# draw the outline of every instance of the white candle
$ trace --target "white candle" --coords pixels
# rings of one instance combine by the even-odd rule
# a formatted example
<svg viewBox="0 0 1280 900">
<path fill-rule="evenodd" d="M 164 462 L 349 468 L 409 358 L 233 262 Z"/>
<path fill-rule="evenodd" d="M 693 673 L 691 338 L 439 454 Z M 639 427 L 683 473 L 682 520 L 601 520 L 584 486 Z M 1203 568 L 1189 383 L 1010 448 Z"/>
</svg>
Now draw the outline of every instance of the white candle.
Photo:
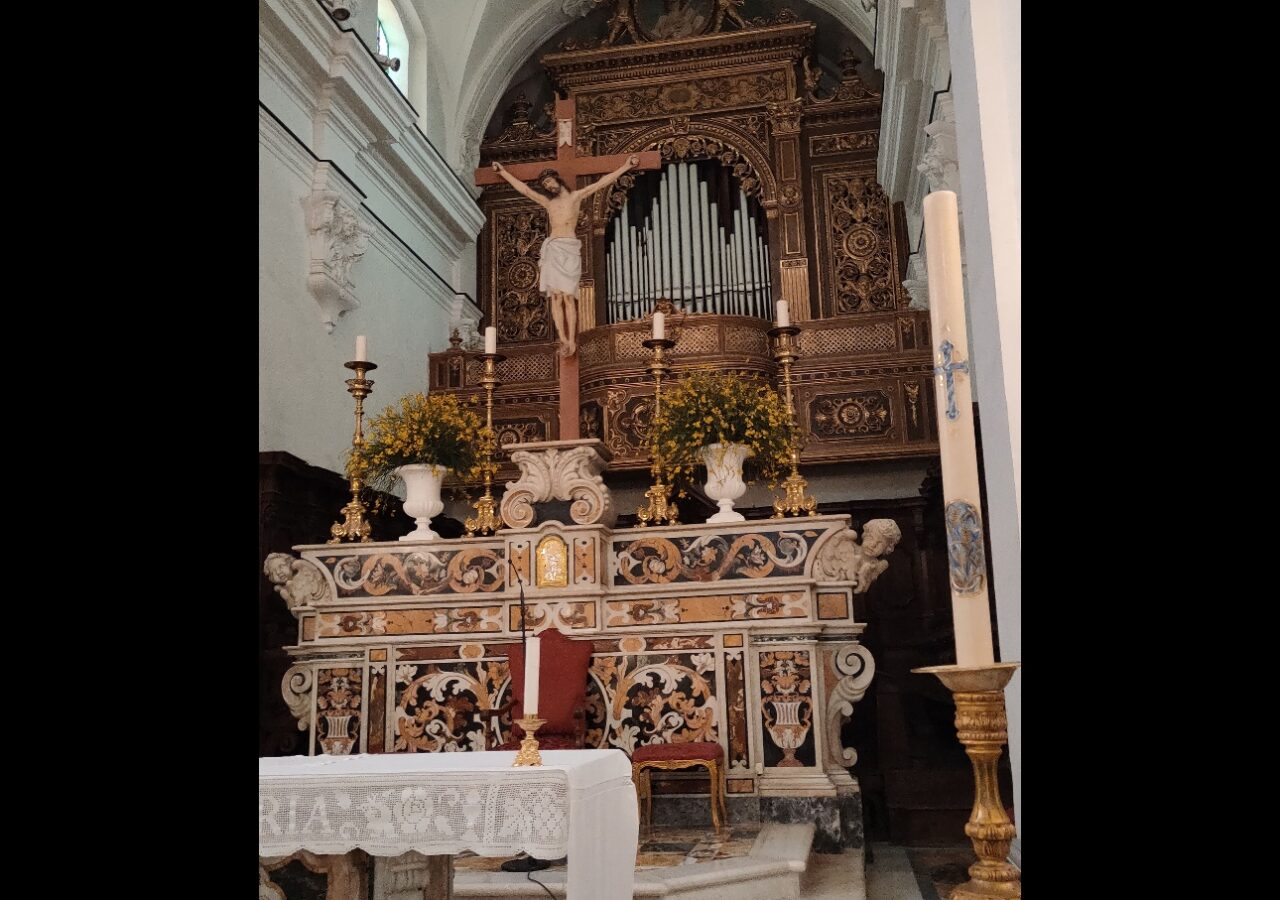
<svg viewBox="0 0 1280 900">
<path fill-rule="evenodd" d="M 490 326 L 485 328 L 485 354 L 496 354 L 497 340 L 497 336 L 496 327 Z"/>
<path fill-rule="evenodd" d="M 940 191 L 927 195 L 923 202 L 929 301 L 933 341 L 940 448 L 957 662 L 961 666 L 979 666 L 994 663 L 976 449 L 972 413 L 971 365 L 966 326 L 957 199 L 954 192 Z"/>
<path fill-rule="evenodd" d="M 653 320 L 653 339 L 665 339 L 665 315 L 661 312 L 655 312 Z"/>
<path fill-rule="evenodd" d="M 523 710 L 525 716 L 533 717 L 537 715 L 540 683 L 540 637 L 532 636 L 527 639 L 525 667 L 525 684 Z"/>
<path fill-rule="evenodd" d="M 358 335 L 356 338 L 356 344 L 355 361 L 367 361 L 367 340 L 365 335 Z"/>
<path fill-rule="evenodd" d="M 780 300 L 776 302 L 776 321 L 778 327 L 789 327 L 791 323 L 789 308 L 789 301 L 785 300 Z"/>
</svg>

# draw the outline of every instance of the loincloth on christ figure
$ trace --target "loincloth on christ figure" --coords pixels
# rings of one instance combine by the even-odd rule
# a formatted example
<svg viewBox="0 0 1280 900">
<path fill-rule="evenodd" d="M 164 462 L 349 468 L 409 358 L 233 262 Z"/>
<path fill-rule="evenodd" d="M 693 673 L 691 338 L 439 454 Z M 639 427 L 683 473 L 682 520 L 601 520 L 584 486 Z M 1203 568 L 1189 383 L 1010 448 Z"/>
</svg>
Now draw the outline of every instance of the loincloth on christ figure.
<svg viewBox="0 0 1280 900">
<path fill-rule="evenodd" d="M 558 293 L 571 295 L 577 297 L 582 268 L 581 257 L 582 242 L 578 238 L 550 237 L 543 242 L 540 252 L 540 275 L 539 290 L 545 294 Z"/>
</svg>

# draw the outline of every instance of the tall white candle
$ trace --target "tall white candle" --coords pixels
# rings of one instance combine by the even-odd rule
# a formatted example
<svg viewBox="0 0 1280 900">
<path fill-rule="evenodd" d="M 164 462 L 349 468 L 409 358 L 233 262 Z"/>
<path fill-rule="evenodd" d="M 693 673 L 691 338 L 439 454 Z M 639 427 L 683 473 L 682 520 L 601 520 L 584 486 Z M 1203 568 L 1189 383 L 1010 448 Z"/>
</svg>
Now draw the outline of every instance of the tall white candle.
<svg viewBox="0 0 1280 900">
<path fill-rule="evenodd" d="M 776 323 L 778 327 L 790 327 L 791 321 L 789 307 L 789 301 L 785 300 L 780 300 L 776 302 Z"/>
<path fill-rule="evenodd" d="M 665 315 L 661 312 L 655 312 L 653 319 L 653 328 L 652 333 L 654 339 L 665 339 Z"/>
<path fill-rule="evenodd" d="M 951 590 L 958 666 L 981 666 L 994 662 L 978 472 L 973 419 L 970 361 L 964 305 L 961 247 L 956 193 L 940 190 L 927 195 L 923 202 L 929 298 L 935 366 L 935 381 Z"/>
<path fill-rule="evenodd" d="M 532 717 L 537 715 L 540 683 L 540 637 L 532 636 L 527 639 L 525 667 L 525 685 L 523 709 L 526 716 Z"/>
<path fill-rule="evenodd" d="M 365 335 L 358 335 L 356 339 L 355 361 L 367 361 L 367 340 Z"/>
<path fill-rule="evenodd" d="M 485 348 L 484 352 L 487 354 L 496 354 L 497 340 L 497 336 L 496 327 L 490 326 L 485 328 Z"/>
</svg>

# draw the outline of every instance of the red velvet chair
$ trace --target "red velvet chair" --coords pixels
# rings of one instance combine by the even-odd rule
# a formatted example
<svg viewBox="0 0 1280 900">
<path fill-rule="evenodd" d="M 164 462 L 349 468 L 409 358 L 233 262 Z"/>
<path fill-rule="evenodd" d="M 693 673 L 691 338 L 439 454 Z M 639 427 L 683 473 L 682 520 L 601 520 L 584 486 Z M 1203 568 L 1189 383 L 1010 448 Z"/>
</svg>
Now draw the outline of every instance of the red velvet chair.
<svg viewBox="0 0 1280 900">
<path fill-rule="evenodd" d="M 590 640 L 572 640 L 554 628 L 541 631 L 540 684 L 538 714 L 546 722 L 535 734 L 542 750 L 584 749 L 586 728 L 585 697 L 593 647 Z M 518 750 L 525 731 L 515 722 L 523 716 L 525 661 L 523 644 L 510 645 L 508 655 L 512 680 L 510 701 L 498 710 L 490 711 L 489 718 L 510 710 L 512 721 L 511 739 L 497 747 L 489 746 L 493 738 L 492 726 L 486 728 L 486 749 Z"/>
</svg>

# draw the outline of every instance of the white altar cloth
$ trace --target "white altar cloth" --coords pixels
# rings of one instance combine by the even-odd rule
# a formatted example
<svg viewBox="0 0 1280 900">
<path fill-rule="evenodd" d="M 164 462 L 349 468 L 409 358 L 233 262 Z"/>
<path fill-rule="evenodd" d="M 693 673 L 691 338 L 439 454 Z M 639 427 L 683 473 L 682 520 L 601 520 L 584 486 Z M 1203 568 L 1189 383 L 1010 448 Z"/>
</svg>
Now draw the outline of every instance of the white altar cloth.
<svg viewBox="0 0 1280 900">
<path fill-rule="evenodd" d="M 483 856 L 513 856 L 521 851 L 545 860 L 568 856 L 568 900 L 631 900 L 638 833 L 638 813 L 630 762 L 621 750 L 546 750 L 541 767 L 512 767 L 515 751 L 264 758 L 259 759 L 259 856 L 284 856 L 303 849 L 319 854 L 341 854 L 357 848 L 376 856 L 398 856 L 410 850 L 427 855 L 451 855 L 468 850 Z"/>
</svg>

